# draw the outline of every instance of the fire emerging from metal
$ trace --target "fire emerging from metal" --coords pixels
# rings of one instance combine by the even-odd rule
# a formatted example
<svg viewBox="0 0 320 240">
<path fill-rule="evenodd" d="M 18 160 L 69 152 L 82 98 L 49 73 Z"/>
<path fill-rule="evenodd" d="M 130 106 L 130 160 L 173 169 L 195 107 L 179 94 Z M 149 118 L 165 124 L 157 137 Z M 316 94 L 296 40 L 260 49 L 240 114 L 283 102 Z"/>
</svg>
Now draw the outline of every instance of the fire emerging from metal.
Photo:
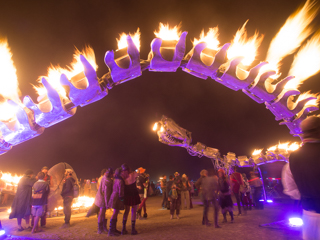
<svg viewBox="0 0 320 240">
<path fill-rule="evenodd" d="M 75 50 L 74 61 L 67 67 L 53 66 L 49 67 L 47 76 L 38 77 L 42 85 L 36 87 L 39 97 L 35 103 L 28 95 L 20 102 L 17 77 L 10 49 L 6 40 L 0 41 L 0 154 L 6 153 L 15 145 L 33 138 L 43 133 L 44 129 L 62 121 L 74 115 L 78 106 L 82 107 L 104 98 L 113 87 L 138 77 L 146 70 L 160 72 L 175 72 L 179 67 L 184 71 L 199 78 L 206 79 L 210 78 L 223 85 L 235 91 L 240 90 L 258 103 L 264 103 L 269 110 L 274 114 L 277 121 L 281 120 L 281 125 L 286 125 L 290 130 L 290 134 L 297 136 L 301 133 L 299 123 L 319 108 L 319 94 L 309 92 L 300 94 L 299 87 L 309 78 L 320 71 L 320 32 L 315 33 L 311 25 L 318 11 L 313 1 L 307 1 L 304 5 L 289 17 L 272 41 L 269 48 L 265 61 L 253 66 L 259 54 L 258 49 L 264 36 L 257 32 L 252 36 L 248 36 L 245 28 L 248 23 L 247 21 L 236 33 L 231 43 L 221 44 L 218 38 L 219 32 L 218 27 L 210 28 L 206 34 L 203 30 L 198 38 L 194 38 L 193 47 L 185 56 L 187 32 L 180 31 L 181 26 L 171 26 L 160 23 L 159 29 L 154 32 L 156 37 L 151 44 L 151 49 L 147 60 L 140 60 L 140 30 L 133 34 L 121 34 L 118 40 L 118 50 L 106 52 L 104 60 L 110 71 L 99 79 L 96 72 L 97 66 L 93 49 L 87 46 L 83 51 Z M 189 148 L 191 137 L 189 132 L 179 127 L 172 122 L 167 123 L 173 126 L 174 132 L 167 135 L 165 127 L 161 126 L 158 132 L 162 133 L 163 141 L 171 144 L 176 141 L 186 147 L 191 154 L 201 154 L 211 156 L 217 154 L 217 150 L 206 147 L 199 143 Z M 290 76 L 280 79 L 281 73 L 281 62 L 286 56 L 297 52 L 289 72 Z M 234 159 L 232 155 L 226 158 Z"/>
</svg>

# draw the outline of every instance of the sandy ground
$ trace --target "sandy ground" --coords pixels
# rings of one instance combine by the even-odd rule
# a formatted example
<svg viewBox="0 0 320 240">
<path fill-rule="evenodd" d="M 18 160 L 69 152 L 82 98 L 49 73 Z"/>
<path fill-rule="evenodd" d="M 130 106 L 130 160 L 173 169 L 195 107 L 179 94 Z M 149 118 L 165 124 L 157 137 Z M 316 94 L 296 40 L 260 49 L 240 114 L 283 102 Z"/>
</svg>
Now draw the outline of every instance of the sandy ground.
<svg viewBox="0 0 320 240">
<path fill-rule="evenodd" d="M 219 216 L 219 221 L 222 228 L 217 229 L 212 226 L 206 227 L 201 224 L 203 207 L 199 205 L 200 203 L 199 199 L 194 199 L 194 208 L 190 210 L 181 210 L 180 219 L 169 220 L 169 211 L 160 209 L 161 197 L 152 197 L 147 200 L 148 218 L 143 220 L 137 220 L 136 228 L 140 234 L 134 236 L 130 235 L 120 236 L 117 238 L 126 239 L 178 239 L 193 239 L 200 240 L 204 239 L 243 240 L 281 240 L 285 239 L 296 240 L 301 239 L 301 233 L 295 230 L 264 228 L 258 225 L 284 220 L 288 215 L 288 204 L 275 203 L 266 205 L 264 210 L 256 210 L 248 211 L 247 215 L 235 216 L 235 223 L 222 223 L 222 215 Z M 96 216 L 86 218 L 84 213 L 72 215 L 70 228 L 64 229 L 59 228 L 63 223 L 63 217 L 47 218 L 47 226 L 44 232 L 33 234 L 27 231 L 18 232 L 17 227 L 16 220 L 9 220 L 7 213 L 1 212 L 0 218 L 8 236 L 7 239 L 99 239 L 103 239 L 108 236 L 105 234 L 98 235 L 96 232 L 97 228 L 97 220 Z M 118 230 L 121 230 L 122 224 L 122 213 L 118 218 Z M 209 220 L 213 221 L 213 211 L 210 207 Z M 128 221 L 127 228 L 130 233 L 131 227 L 131 221 Z M 235 205 L 235 214 L 237 214 L 237 208 Z M 110 213 L 107 218 L 110 219 Z"/>
</svg>

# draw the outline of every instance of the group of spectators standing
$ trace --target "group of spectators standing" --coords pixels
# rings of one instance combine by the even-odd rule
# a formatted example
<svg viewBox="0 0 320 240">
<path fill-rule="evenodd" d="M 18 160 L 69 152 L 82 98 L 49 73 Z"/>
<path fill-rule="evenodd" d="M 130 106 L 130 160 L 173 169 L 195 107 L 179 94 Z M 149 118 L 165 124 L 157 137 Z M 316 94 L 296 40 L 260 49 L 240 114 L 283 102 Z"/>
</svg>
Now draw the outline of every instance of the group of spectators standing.
<svg viewBox="0 0 320 240">
<path fill-rule="evenodd" d="M 48 167 L 43 167 L 41 171 L 35 176 L 32 170 L 27 170 L 24 175 L 20 180 L 17 189 L 16 194 L 13 201 L 9 218 L 17 218 L 18 227 L 18 231 L 22 231 L 26 229 L 21 226 L 23 217 L 26 223 L 26 228 L 34 233 L 42 230 L 39 226 L 39 220 L 41 219 L 40 223 L 41 227 L 45 227 L 46 223 L 47 202 L 49 193 L 52 186 L 52 177 L 48 175 Z M 30 222 L 30 215 L 31 217 L 31 225 Z"/>
<path fill-rule="evenodd" d="M 178 220 L 179 218 L 179 214 L 181 209 L 189 209 L 193 208 L 192 202 L 192 198 L 194 191 L 194 186 L 193 182 L 189 180 L 186 174 L 181 175 L 177 172 L 175 172 L 173 177 L 171 174 L 169 177 L 169 181 L 167 181 L 166 175 L 163 176 L 160 183 L 163 198 L 161 206 L 164 208 L 170 209 L 170 219 L 174 219 L 174 212 Z"/>
<path fill-rule="evenodd" d="M 89 211 L 87 215 L 89 217 L 94 211 L 95 207 L 97 207 L 98 219 L 98 229 L 97 233 L 100 234 L 107 231 L 108 236 L 116 236 L 128 234 L 126 227 L 128 216 L 131 208 L 131 234 L 135 235 L 138 233 L 135 228 L 136 220 L 137 216 L 142 219 L 141 212 L 143 208 L 144 212 L 143 218 L 147 218 L 147 214 L 146 203 L 148 196 L 152 194 L 150 185 L 149 176 L 142 167 L 134 171 L 131 170 L 127 164 L 122 164 L 121 167 L 116 169 L 115 171 L 111 168 L 102 170 L 101 176 L 98 180 L 99 187 L 95 197 L 94 206 Z M 117 225 L 118 215 L 121 210 L 124 210 L 122 222 L 122 231 L 117 230 Z M 113 212 L 110 221 L 109 230 L 107 227 L 106 210 L 111 208 Z"/>
<path fill-rule="evenodd" d="M 214 170 L 210 171 L 204 170 L 200 171 L 200 177 L 195 184 L 200 190 L 200 196 L 203 202 L 204 209 L 203 212 L 202 224 L 205 225 L 210 226 L 208 215 L 209 206 L 212 205 L 214 210 L 214 224 L 216 228 L 220 228 L 218 221 L 218 216 L 220 207 L 223 215 L 223 222 L 227 222 L 227 214 L 228 212 L 231 218 L 231 224 L 234 221 L 233 206 L 231 195 L 233 193 L 237 202 L 238 211 L 238 215 L 242 215 L 242 207 L 244 211 L 251 210 L 252 204 L 250 195 L 253 190 L 253 199 L 257 209 L 263 209 L 263 202 L 259 201 L 262 197 L 262 182 L 255 172 L 250 172 L 251 178 L 248 182 L 245 174 L 238 173 L 234 167 L 234 171 L 229 177 L 222 168 L 218 170 L 218 175 L 216 175 Z"/>
</svg>

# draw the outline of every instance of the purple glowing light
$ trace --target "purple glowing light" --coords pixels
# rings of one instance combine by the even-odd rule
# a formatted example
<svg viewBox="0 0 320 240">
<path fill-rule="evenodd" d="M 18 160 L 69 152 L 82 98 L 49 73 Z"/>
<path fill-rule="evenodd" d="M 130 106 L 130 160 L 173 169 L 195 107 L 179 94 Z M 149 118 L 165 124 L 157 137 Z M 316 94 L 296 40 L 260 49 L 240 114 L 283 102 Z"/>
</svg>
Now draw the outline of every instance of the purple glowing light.
<svg viewBox="0 0 320 240">
<path fill-rule="evenodd" d="M 303 220 L 301 218 L 295 217 L 293 218 L 289 218 L 289 225 L 292 227 L 301 227 L 303 224 Z"/>
</svg>

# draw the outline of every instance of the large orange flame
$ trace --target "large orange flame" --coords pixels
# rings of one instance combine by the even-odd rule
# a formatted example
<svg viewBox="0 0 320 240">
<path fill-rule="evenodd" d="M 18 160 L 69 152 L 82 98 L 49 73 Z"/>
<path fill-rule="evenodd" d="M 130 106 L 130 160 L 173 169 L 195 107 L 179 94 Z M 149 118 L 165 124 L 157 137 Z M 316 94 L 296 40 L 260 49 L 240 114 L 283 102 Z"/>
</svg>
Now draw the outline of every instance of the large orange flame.
<svg viewBox="0 0 320 240">
<path fill-rule="evenodd" d="M 2 175 L 1 180 L 2 180 L 8 185 L 12 185 L 17 186 L 19 182 L 22 177 L 22 175 L 18 176 L 17 174 L 14 175 L 10 173 L 6 172 L 7 173 L 2 173 Z"/>
<path fill-rule="evenodd" d="M 307 0 L 304 6 L 300 8 L 290 16 L 280 30 L 273 39 L 269 47 L 267 55 L 266 60 L 269 64 L 264 66 L 261 71 L 273 70 L 279 73 L 280 63 L 283 58 L 295 52 L 300 46 L 305 39 L 312 33 L 312 29 L 309 25 L 315 17 L 318 9 L 314 9 L 315 3 L 314 1 Z"/>
<path fill-rule="evenodd" d="M 200 34 L 200 39 L 194 38 L 193 44 L 194 46 L 201 42 L 203 42 L 207 43 L 207 48 L 214 50 L 219 50 L 219 45 L 220 43 L 218 39 L 219 34 L 219 30 L 218 27 L 213 27 L 215 28 L 209 28 L 209 30 L 206 35 L 203 29 L 201 33 Z"/>
<path fill-rule="evenodd" d="M 180 31 L 179 31 L 181 27 L 180 24 L 172 28 L 169 27 L 169 24 L 165 25 L 164 24 L 160 22 L 159 27 L 159 31 L 157 32 L 155 31 L 154 33 L 157 38 L 161 38 L 163 40 L 174 40 L 178 41 L 182 32 Z"/>
<path fill-rule="evenodd" d="M 257 54 L 257 50 L 261 43 L 263 39 L 264 35 L 260 35 L 257 31 L 252 37 L 248 38 L 247 37 L 247 31 L 245 27 L 248 21 L 249 20 L 247 20 L 242 27 L 237 32 L 233 39 L 230 47 L 227 52 L 227 56 L 229 60 L 235 57 L 243 57 L 245 58 L 241 61 L 243 65 L 247 66 L 251 65 L 253 61 L 254 61 Z"/>
<path fill-rule="evenodd" d="M 266 150 L 270 151 L 274 151 L 278 149 L 281 150 L 283 150 L 289 152 L 295 151 L 300 148 L 300 147 L 299 143 L 295 142 L 294 142 L 290 144 L 290 142 L 280 143 L 279 141 L 279 144 L 271 147 Z"/>
<path fill-rule="evenodd" d="M 306 80 L 310 77 L 316 74 L 320 71 L 320 30 L 302 47 L 296 55 L 294 59 L 293 63 L 289 72 L 289 75 L 295 76 L 295 78 L 286 84 L 285 89 L 296 89 Z"/>
<path fill-rule="evenodd" d="M 39 83 L 43 77 L 46 78 L 53 88 L 57 90 L 61 97 L 66 98 L 67 98 L 65 90 L 60 83 L 60 78 L 61 74 L 65 74 L 67 77 L 69 79 L 84 71 L 83 65 L 82 64 L 80 60 L 80 55 L 83 55 L 96 71 L 98 67 L 96 63 L 95 56 L 93 49 L 89 46 L 87 46 L 81 51 L 79 51 L 76 47 L 73 57 L 73 61 L 70 65 L 65 68 L 61 68 L 60 66 L 56 66 L 56 67 L 52 65 L 48 68 L 48 71 L 47 76 L 42 76 L 38 78 Z M 46 89 L 41 85 L 39 86 L 34 86 L 34 87 L 39 95 L 46 95 Z"/>
<path fill-rule="evenodd" d="M 12 54 L 6 39 L 0 41 L 0 71 L 1 75 L 0 80 L 0 121 L 8 121 L 15 117 L 16 109 L 10 105 L 5 100 L 10 99 L 17 103 L 21 103 L 19 97 L 20 91 L 18 86 L 18 82 L 16 73 L 16 69 L 13 62 L 12 58 Z"/>
<path fill-rule="evenodd" d="M 255 149 L 252 154 L 252 156 L 255 156 L 261 154 L 261 153 L 263 149 Z"/>
<path fill-rule="evenodd" d="M 117 40 L 118 47 L 118 50 L 125 48 L 128 46 L 127 43 L 127 34 L 123 33 L 121 35 L 120 33 L 120 38 L 115 40 Z M 139 27 L 136 32 L 133 34 L 128 33 L 131 37 L 135 45 L 140 52 L 140 37 L 141 33 Z"/>
</svg>

